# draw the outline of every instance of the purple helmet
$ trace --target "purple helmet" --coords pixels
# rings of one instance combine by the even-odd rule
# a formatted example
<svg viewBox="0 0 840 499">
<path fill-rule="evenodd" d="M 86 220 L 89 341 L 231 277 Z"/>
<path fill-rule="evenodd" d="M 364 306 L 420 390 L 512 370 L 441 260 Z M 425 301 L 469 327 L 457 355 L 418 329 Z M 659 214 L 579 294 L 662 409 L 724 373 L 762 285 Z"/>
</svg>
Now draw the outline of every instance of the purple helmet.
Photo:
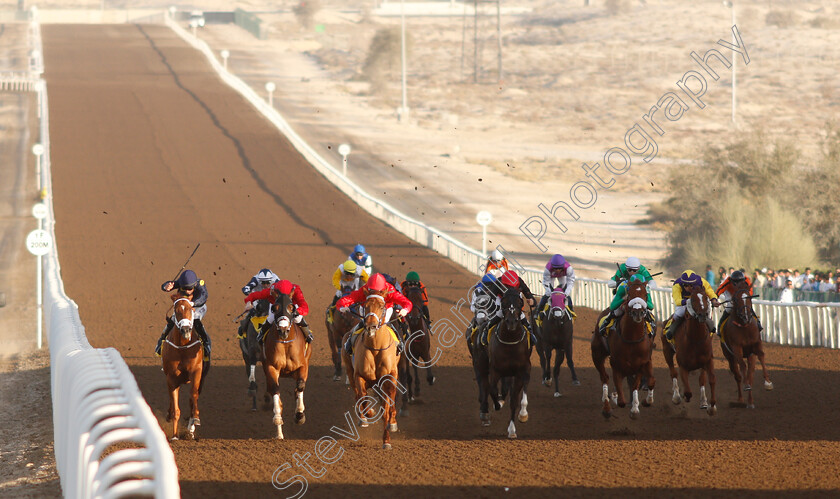
<svg viewBox="0 0 840 499">
<path fill-rule="evenodd" d="M 569 264 L 563 256 L 559 254 L 555 254 L 551 259 L 547 267 L 549 270 L 556 269 L 563 269 L 568 268 Z"/>
<path fill-rule="evenodd" d="M 702 281 L 701 276 L 690 270 L 686 270 L 679 278 L 679 280 L 684 286 L 693 285 L 701 285 Z"/>
</svg>

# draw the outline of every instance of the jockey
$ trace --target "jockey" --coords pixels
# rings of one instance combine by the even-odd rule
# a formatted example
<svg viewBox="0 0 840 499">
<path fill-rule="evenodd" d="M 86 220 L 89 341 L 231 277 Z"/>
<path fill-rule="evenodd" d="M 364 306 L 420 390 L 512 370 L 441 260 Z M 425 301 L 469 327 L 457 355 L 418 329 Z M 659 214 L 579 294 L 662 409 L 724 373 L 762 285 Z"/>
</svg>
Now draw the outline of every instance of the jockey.
<svg viewBox="0 0 840 499">
<path fill-rule="evenodd" d="M 194 271 L 190 270 L 186 270 L 174 281 L 166 281 L 161 285 L 161 289 L 166 292 L 170 292 L 174 289 L 180 295 L 187 298 L 192 302 L 193 308 L 194 327 L 202 342 L 204 353 L 205 362 L 209 362 L 211 349 L 211 341 L 204 327 L 202 320 L 207 310 L 206 303 L 208 294 L 203 280 L 199 280 Z M 167 323 L 163 332 L 157 343 L 155 350 L 155 356 L 161 356 L 161 349 L 163 341 L 174 326 L 174 310 L 173 315 L 167 318 Z"/>
<path fill-rule="evenodd" d="M 642 275 L 645 279 L 644 283 L 652 281 L 652 276 L 645 266 L 641 265 L 640 260 L 636 257 L 629 257 L 624 264 L 621 264 L 618 268 L 615 274 L 608 283 L 608 287 L 613 288 L 614 289 L 613 294 L 615 294 L 617 286 L 621 284 L 621 282 L 629 280 L 632 275 Z"/>
<path fill-rule="evenodd" d="M 479 321 L 495 314 L 495 308 L 494 299 L 501 285 L 493 274 L 485 274 L 479 283 L 474 286 L 470 301 L 470 309 L 473 314 L 473 318 L 469 326 L 470 335 L 468 339 L 472 342 L 472 337 Z"/>
<path fill-rule="evenodd" d="M 507 261 L 499 250 L 494 250 L 489 256 L 485 268 L 485 274 L 490 273 L 498 278 L 505 272 L 509 270 L 509 266 Z"/>
<path fill-rule="evenodd" d="M 488 332 L 503 319 L 502 304 L 502 298 L 507 289 L 512 288 L 518 289 L 525 297 L 532 309 L 536 306 L 536 300 L 525 282 L 519 278 L 518 274 L 512 270 L 507 270 L 499 280 L 504 286 L 489 286 L 491 294 L 495 295 L 495 304 L 496 312 L 488 324 L 484 327 L 480 340 L 482 344 L 486 343 Z M 530 326 L 526 313 L 522 312 L 520 318 L 523 325 L 530 335 L 531 339 L 532 345 L 536 345 L 536 337 Z"/>
<path fill-rule="evenodd" d="M 411 287 L 417 287 L 421 290 L 423 301 L 422 310 L 424 318 L 428 326 L 431 327 L 431 322 L 428 305 L 428 295 L 424 285 L 420 280 L 419 275 L 416 271 L 411 271 L 406 274 L 405 280 L 401 283 L 401 291 Z"/>
<path fill-rule="evenodd" d="M 712 305 L 716 307 L 720 305 L 717 296 L 709 283 L 702 277 L 691 270 L 686 270 L 674 283 L 672 290 L 675 306 L 675 311 L 670 326 L 665 333 L 666 339 L 672 340 L 674 333 L 683 321 L 686 311 L 686 303 L 690 297 L 690 293 L 689 288 L 693 286 L 702 286 L 707 296 L 711 299 Z M 716 329 L 713 318 L 709 317 L 707 320 L 707 326 L 710 332 L 714 333 Z"/>
<path fill-rule="evenodd" d="M 338 266 L 332 277 L 332 282 L 337 291 L 330 307 L 335 305 L 339 298 L 359 289 L 367 282 L 369 276 L 362 266 L 357 265 L 353 260 L 349 259 Z"/>
<path fill-rule="evenodd" d="M 391 284 L 398 292 L 402 293 L 402 289 L 401 285 L 397 283 L 397 278 L 389 274 L 383 272 L 382 275 L 385 279 L 387 283 Z"/>
<path fill-rule="evenodd" d="M 308 314 L 309 308 L 302 291 L 298 285 L 294 284 L 287 280 L 283 279 L 276 282 L 270 287 L 257 291 L 251 293 L 245 297 L 246 310 L 250 310 L 255 300 L 267 300 L 274 305 L 280 294 L 289 294 L 294 306 L 293 319 L 306 334 L 306 342 L 311 343 L 314 338 L 307 322 L 305 321 L 304 316 Z M 258 336 L 258 340 L 260 344 L 275 318 L 273 307 L 270 307 L 268 316 L 266 320 L 262 325 Z"/>
<path fill-rule="evenodd" d="M 542 279 L 542 283 L 545 289 L 545 293 L 542 297 L 537 310 L 541 317 L 544 321 L 544 308 L 552 292 L 555 288 L 553 280 L 557 279 L 557 286 L 562 288 L 566 296 L 566 303 L 571 312 L 574 312 L 571 295 L 574 288 L 575 274 L 571 265 L 567 262 L 563 256 L 559 254 L 555 254 L 545 266 Z"/>
<path fill-rule="evenodd" d="M 352 253 L 348 256 L 348 259 L 353 261 L 365 271 L 368 276 L 372 275 L 372 258 L 368 255 L 364 246 L 358 243 L 354 248 Z"/>
<path fill-rule="evenodd" d="M 611 319 L 617 319 L 621 317 L 624 312 L 621 307 L 626 296 L 627 282 L 649 282 L 641 272 L 631 275 L 627 281 L 624 281 L 619 284 L 615 295 L 609 306 L 609 312 L 601 321 L 599 325 L 599 331 L 602 337 L 606 337 L 606 329 L 607 325 Z M 651 330 L 655 332 L 655 320 L 652 313 L 654 309 L 654 305 L 652 301 L 652 293 L 647 293 L 647 320 L 652 326 Z"/>
<path fill-rule="evenodd" d="M 243 294 L 247 296 L 253 291 L 266 289 L 279 280 L 279 277 L 268 268 L 264 268 L 251 278 L 250 280 L 242 289 Z M 240 322 L 240 324 L 237 335 L 238 338 L 245 338 L 250 320 L 254 316 L 266 316 L 268 313 L 267 306 L 263 306 L 258 303 Z M 264 300 L 262 303 L 268 304 Z"/>
<path fill-rule="evenodd" d="M 720 327 L 724 321 L 731 313 L 734 303 L 733 294 L 734 296 L 734 286 L 746 281 L 748 287 L 748 291 L 750 295 L 754 294 L 752 281 L 740 270 L 736 270 L 720 284 L 716 292 L 724 306 L 724 311 L 718 323 L 718 329 L 717 333 L 720 337 Z M 759 319 L 754 310 L 751 310 L 752 314 L 756 319 L 757 325 L 760 333 L 764 329 Z"/>
<path fill-rule="evenodd" d="M 363 287 L 339 299 L 336 304 L 336 308 L 343 312 L 349 309 L 350 306 L 356 304 L 364 304 L 369 294 L 380 294 L 385 300 L 386 310 L 383 325 L 389 322 L 395 305 L 402 307 L 397 314 L 403 319 L 412 309 L 412 303 L 387 282 L 382 274 L 377 273 L 373 275 Z M 353 352 L 352 348 L 355 335 L 359 333 L 363 323 L 361 323 L 352 330 L 344 347 L 351 356 Z M 401 336 L 397 334 L 398 340 L 397 354 L 401 354 L 404 346 Z"/>
</svg>

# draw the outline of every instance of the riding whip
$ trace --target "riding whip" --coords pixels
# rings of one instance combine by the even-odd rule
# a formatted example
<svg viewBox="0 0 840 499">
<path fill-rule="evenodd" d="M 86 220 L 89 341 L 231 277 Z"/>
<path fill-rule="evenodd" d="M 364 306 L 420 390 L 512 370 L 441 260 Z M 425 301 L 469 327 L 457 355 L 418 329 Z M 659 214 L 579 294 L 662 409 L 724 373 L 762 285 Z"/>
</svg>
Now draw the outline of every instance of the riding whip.
<svg viewBox="0 0 840 499">
<path fill-rule="evenodd" d="M 172 280 L 173 281 L 177 280 L 181 273 L 186 267 L 189 262 L 196 252 L 200 245 L 200 243 L 199 242 L 191 254 Z"/>
</svg>

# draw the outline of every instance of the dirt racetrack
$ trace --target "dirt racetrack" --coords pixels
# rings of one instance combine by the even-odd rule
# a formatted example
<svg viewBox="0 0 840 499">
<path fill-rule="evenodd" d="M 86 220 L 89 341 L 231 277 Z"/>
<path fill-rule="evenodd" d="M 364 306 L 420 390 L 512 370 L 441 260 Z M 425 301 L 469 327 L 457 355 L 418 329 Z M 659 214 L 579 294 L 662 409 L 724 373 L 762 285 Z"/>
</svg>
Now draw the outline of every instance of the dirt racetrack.
<svg viewBox="0 0 840 499">
<path fill-rule="evenodd" d="M 840 491 L 840 420 L 837 410 L 840 357 L 837 351 L 768 346 L 767 355 L 776 391 L 756 391 L 756 410 L 734 407 L 734 382 L 718 356 L 718 415 L 710 419 L 697 404 L 672 406 L 661 351 L 654 352 L 658 383 L 656 403 L 633 422 L 626 407 L 605 421 L 600 414 L 600 384 L 590 361 L 587 340 L 595 317 L 591 311 L 581 311 L 576 324 L 575 359 L 582 386 L 571 387 L 568 369 L 561 371 L 562 398 L 540 385 L 535 367 L 529 392 L 531 420 L 518 426 L 519 440 L 505 439 L 507 412 L 494 413 L 490 428 L 479 426 L 475 384 L 463 340 L 442 353 L 435 387 L 422 386 L 421 402 L 400 418 L 392 452 L 380 450 L 381 425 L 361 430 L 358 442 L 338 439 L 344 451 L 337 463 L 323 465 L 309 455 L 315 478 L 295 466 L 333 426 L 348 427 L 343 414 L 353 405 L 350 392 L 334 381 L 321 316 L 332 295 L 329 276 L 357 241 L 367 245 L 377 269 L 403 276 L 408 269 L 417 270 L 430 289 L 432 317 L 457 320 L 449 308 L 466 293 L 474 278 L 445 259 L 399 235 L 352 204 L 304 162 L 267 122 L 217 79 L 200 56 L 162 26 L 49 26 L 43 28 L 50 107 L 57 242 L 67 294 L 77 302 L 91 344 L 116 347 L 129 363 L 151 408 L 161 417 L 167 409 L 165 380 L 151 349 L 162 328 L 169 301 L 158 286 L 174 274 L 198 241 L 202 245 L 190 264 L 207 283 L 210 297 L 206 322 L 214 343 L 214 366 L 200 401 L 202 421 L 198 442 L 173 441 L 184 497 L 284 497 L 297 489 L 277 490 L 270 484 L 275 469 L 288 462 L 293 468 L 278 475 L 282 482 L 297 473 L 307 476 L 309 497 L 415 496 L 486 497 L 602 496 L 609 493 L 625 496 L 836 496 Z M 311 306 L 316 342 L 306 393 L 307 421 L 302 427 L 291 424 L 292 383 L 284 383 L 287 441 L 276 441 L 269 411 L 250 412 L 245 395 L 247 384 L 231 321 L 242 309 L 241 286 L 264 265 L 301 286 Z"/>
</svg>

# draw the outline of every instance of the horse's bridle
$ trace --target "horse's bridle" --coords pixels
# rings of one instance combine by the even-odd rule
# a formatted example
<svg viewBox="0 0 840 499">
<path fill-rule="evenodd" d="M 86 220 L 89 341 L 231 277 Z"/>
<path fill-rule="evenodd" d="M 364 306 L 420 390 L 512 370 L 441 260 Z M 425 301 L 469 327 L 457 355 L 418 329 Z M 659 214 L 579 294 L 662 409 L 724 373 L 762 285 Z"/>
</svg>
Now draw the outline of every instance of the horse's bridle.
<svg viewBox="0 0 840 499">
<path fill-rule="evenodd" d="M 192 330 L 194 322 L 193 318 L 192 317 L 188 318 L 183 318 L 179 320 L 176 324 L 178 328 L 182 331 L 182 335 L 185 329 L 188 331 Z M 173 313 L 174 315 L 177 303 L 184 301 L 188 303 L 193 308 L 193 302 L 186 297 L 182 297 L 177 299 L 173 303 Z"/>
<path fill-rule="evenodd" d="M 507 310 L 504 310 L 504 302 L 507 297 L 507 292 L 502 301 L 503 316 L 503 321 L 507 321 L 511 313 L 515 318 L 515 323 L 519 322 L 519 316 L 522 312 L 522 308 L 523 304 L 519 296 L 519 292 L 517 289 L 515 297 L 515 302 L 510 304 Z M 500 334 L 498 334 L 498 330 L 499 326 L 496 327 L 497 334 L 495 336 L 500 343 L 507 345 L 515 345 L 522 342 L 527 337 L 527 330 L 522 326 L 522 335 L 517 341 L 506 341 L 502 339 Z"/>
<path fill-rule="evenodd" d="M 366 323 L 368 317 L 373 317 L 377 320 L 376 326 L 368 326 L 365 323 L 365 328 L 370 335 L 374 334 L 379 329 L 384 325 L 385 320 L 385 316 L 387 312 L 387 307 L 385 307 L 386 302 L 384 297 L 376 294 L 372 294 L 367 296 L 366 300 L 374 299 L 381 302 L 383 306 L 382 313 L 378 315 L 372 312 L 367 312 L 367 304 L 365 307 L 365 316 L 362 320 Z"/>
</svg>

